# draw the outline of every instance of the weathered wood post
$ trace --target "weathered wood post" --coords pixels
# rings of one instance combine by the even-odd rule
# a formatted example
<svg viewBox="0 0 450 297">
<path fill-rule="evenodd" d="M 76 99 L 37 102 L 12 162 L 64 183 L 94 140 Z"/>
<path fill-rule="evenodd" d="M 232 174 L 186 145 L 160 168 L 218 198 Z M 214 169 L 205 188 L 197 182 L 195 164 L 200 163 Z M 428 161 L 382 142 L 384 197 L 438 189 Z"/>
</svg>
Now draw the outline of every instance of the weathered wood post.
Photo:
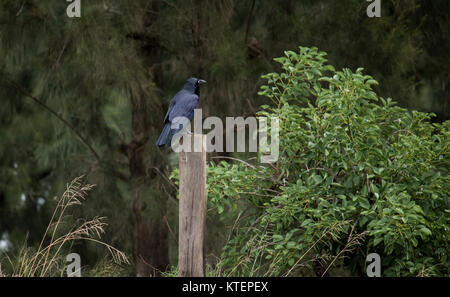
<svg viewBox="0 0 450 297">
<path fill-rule="evenodd" d="M 204 277 L 204 241 L 206 210 L 206 135 L 193 134 L 191 138 L 191 152 L 179 152 L 179 242 L 178 255 L 179 277 Z"/>
</svg>

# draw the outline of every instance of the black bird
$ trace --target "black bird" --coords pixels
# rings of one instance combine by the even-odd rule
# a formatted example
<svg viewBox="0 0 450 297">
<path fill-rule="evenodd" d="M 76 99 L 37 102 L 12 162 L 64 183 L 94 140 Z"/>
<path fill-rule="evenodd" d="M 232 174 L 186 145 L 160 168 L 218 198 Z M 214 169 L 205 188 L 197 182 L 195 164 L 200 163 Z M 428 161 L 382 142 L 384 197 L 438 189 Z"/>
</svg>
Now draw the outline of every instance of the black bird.
<svg viewBox="0 0 450 297">
<path fill-rule="evenodd" d="M 185 127 L 187 123 L 187 119 L 191 121 L 194 115 L 194 111 L 197 107 L 200 94 L 200 85 L 207 82 L 205 80 L 194 78 L 189 78 L 185 84 L 182 90 L 177 93 L 172 99 L 164 119 L 164 127 L 156 143 L 157 146 L 161 147 L 165 145 L 171 146 L 171 142 L 174 135 Z M 172 129 L 172 124 L 174 124 L 174 129 Z"/>
</svg>

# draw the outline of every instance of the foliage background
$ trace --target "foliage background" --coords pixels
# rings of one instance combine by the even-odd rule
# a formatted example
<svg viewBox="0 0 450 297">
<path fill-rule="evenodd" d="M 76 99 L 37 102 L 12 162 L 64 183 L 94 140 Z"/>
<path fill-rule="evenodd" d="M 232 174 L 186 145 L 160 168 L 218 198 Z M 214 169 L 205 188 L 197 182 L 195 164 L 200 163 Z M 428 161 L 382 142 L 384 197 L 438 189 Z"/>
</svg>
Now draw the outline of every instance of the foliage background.
<svg viewBox="0 0 450 297">
<path fill-rule="evenodd" d="M 337 69 L 362 67 L 380 83 L 372 88 L 382 98 L 391 97 L 405 108 L 436 113 L 430 120 L 439 124 L 449 118 L 449 69 L 449 40 L 449 1 L 395 0 L 382 2 L 382 17 L 371 19 L 366 16 L 367 2 L 358 0 L 247 1 L 109 0 L 82 1 L 82 18 L 67 18 L 65 1 L 6 0 L 0 2 L 0 157 L 0 235 L 3 249 L 14 255 L 25 242 L 29 247 L 38 245 L 55 206 L 54 196 L 59 196 L 74 177 L 86 174 L 88 182 L 97 185 L 83 207 L 73 211 L 73 217 L 106 216 L 109 224 L 103 239 L 129 255 L 133 262 L 121 272 L 125 275 L 157 275 L 176 263 L 177 200 L 175 187 L 168 177 L 176 165 L 176 155 L 155 148 L 154 143 L 161 128 L 162 117 L 172 96 L 178 91 L 187 77 L 196 76 L 208 80 L 208 86 L 202 90 L 203 116 L 254 116 L 264 103 L 274 107 L 268 98 L 257 94 L 264 81 L 260 75 L 280 70 L 279 64 L 272 60 L 287 50 L 297 51 L 299 45 L 318 48 L 328 53 L 329 63 Z M 215 265 L 225 243 L 236 218 L 230 215 L 218 221 L 216 211 L 208 211 L 208 263 Z M 83 263 L 94 270 L 108 252 L 87 242 L 80 242 L 70 248 L 83 255 Z"/>
</svg>

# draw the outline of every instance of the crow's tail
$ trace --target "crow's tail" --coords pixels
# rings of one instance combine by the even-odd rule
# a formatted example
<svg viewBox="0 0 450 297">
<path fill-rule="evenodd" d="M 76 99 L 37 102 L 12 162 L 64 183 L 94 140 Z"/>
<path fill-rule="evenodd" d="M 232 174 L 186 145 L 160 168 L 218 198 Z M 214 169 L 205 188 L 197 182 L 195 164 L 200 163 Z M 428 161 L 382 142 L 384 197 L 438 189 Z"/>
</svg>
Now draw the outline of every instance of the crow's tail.
<svg viewBox="0 0 450 297">
<path fill-rule="evenodd" d="M 166 123 L 156 143 L 157 146 L 161 147 L 167 144 L 168 144 L 169 147 L 171 144 L 172 135 L 171 130 L 171 125 L 170 123 Z"/>
</svg>

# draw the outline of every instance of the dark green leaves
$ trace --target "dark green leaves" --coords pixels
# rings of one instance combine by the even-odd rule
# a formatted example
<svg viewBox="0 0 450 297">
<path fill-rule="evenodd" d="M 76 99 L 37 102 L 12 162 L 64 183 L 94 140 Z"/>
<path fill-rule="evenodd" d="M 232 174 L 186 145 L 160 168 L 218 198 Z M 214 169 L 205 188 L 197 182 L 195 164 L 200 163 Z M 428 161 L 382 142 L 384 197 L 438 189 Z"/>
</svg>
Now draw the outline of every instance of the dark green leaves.
<svg viewBox="0 0 450 297">
<path fill-rule="evenodd" d="M 262 76 L 268 81 L 260 93 L 274 101 L 273 107 L 265 106 L 261 115 L 280 117 L 280 159 L 274 166 L 255 169 L 221 164 L 210 169 L 211 201 L 219 207 L 243 190 L 248 193 L 241 197 L 257 210 L 254 218 L 235 239 L 243 244 L 259 238 L 265 247 L 235 258 L 236 254 L 224 254 L 231 264 L 245 256 L 255 260 L 265 258 L 272 274 L 289 273 L 302 254 L 312 250 L 330 261 L 351 243 L 361 259 L 365 259 L 365 251 L 379 253 L 386 268 L 386 275 L 414 275 L 417 271 L 414 265 L 407 267 L 403 264 L 412 259 L 424 265 L 431 265 L 436 273 L 447 275 L 448 271 L 443 264 L 448 253 L 449 193 L 449 124 L 429 124 L 429 115 L 417 112 L 411 113 L 395 105 L 391 99 L 378 98 L 371 86 L 379 84 L 370 76 L 363 74 L 362 69 L 335 71 L 333 67 L 325 65 L 325 54 L 302 46 L 299 53 L 286 51 L 284 57 L 275 59 L 282 67 L 282 73 L 272 73 Z M 359 262 L 360 270 L 366 263 Z M 268 189 L 278 189 L 274 193 Z"/>
</svg>

